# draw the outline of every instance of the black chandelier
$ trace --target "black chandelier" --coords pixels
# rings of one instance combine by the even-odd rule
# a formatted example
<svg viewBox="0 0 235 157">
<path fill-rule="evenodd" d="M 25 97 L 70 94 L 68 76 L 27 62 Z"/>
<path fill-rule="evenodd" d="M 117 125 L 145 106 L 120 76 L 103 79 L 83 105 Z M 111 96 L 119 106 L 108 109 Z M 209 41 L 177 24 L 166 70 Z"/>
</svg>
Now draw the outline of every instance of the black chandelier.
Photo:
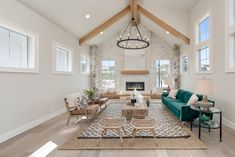
<svg viewBox="0 0 235 157">
<path fill-rule="evenodd" d="M 142 49 L 147 48 L 150 44 L 149 45 L 149 40 L 146 36 L 143 38 L 136 23 L 134 18 L 132 18 L 130 22 L 127 26 L 126 28 L 120 37 L 120 38 L 117 39 L 117 46 L 124 49 L 131 49 L 133 50 L 138 49 Z M 133 34 L 135 35 L 137 36 L 133 36 Z"/>
</svg>

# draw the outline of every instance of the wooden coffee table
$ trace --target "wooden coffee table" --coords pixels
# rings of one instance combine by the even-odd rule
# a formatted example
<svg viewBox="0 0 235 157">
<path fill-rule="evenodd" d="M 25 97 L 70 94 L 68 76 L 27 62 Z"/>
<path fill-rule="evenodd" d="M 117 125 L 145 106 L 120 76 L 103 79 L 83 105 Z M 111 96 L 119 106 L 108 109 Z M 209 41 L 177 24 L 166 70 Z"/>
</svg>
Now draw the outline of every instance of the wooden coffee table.
<svg viewBox="0 0 235 157">
<path fill-rule="evenodd" d="M 146 118 L 144 117 L 148 116 L 148 109 L 145 103 L 141 103 L 141 104 L 135 106 L 127 105 L 128 103 L 125 105 L 124 106 L 122 110 L 122 116 L 126 117 L 127 120 L 130 120 L 132 118 Z"/>
</svg>

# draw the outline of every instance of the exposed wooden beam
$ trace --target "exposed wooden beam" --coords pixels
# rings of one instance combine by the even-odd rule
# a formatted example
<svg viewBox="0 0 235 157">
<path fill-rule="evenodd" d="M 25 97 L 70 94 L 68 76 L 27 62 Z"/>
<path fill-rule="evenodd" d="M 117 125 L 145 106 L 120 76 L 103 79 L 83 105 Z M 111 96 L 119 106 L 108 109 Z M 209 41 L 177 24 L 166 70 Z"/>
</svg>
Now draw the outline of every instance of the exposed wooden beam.
<svg viewBox="0 0 235 157">
<path fill-rule="evenodd" d="M 178 38 L 180 38 L 188 44 L 190 44 L 190 39 L 181 33 L 171 26 L 169 25 L 165 22 L 160 19 L 149 12 L 140 6 L 138 4 L 138 11 L 148 18 L 155 23 L 165 30 L 169 32 L 173 35 Z"/>
<path fill-rule="evenodd" d="M 132 15 L 132 17 L 136 18 L 135 19 L 135 21 L 138 25 L 139 21 L 138 8 L 138 0 L 129 0 L 130 2 L 130 7 Z"/>
<path fill-rule="evenodd" d="M 82 44 L 88 40 L 94 37 L 99 34 L 99 33 L 103 31 L 116 22 L 126 15 L 130 12 L 130 6 L 127 7 L 115 15 L 99 26 L 97 27 L 93 30 L 84 36 L 79 40 L 79 44 L 81 45 Z"/>
</svg>

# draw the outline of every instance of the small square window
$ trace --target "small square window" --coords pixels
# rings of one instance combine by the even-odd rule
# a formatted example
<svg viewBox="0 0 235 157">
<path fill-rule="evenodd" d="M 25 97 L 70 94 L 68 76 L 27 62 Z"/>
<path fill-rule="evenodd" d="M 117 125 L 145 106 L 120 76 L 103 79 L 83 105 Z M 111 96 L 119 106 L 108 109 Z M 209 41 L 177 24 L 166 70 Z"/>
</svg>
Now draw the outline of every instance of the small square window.
<svg viewBox="0 0 235 157">
<path fill-rule="evenodd" d="M 36 37 L 32 35 L 27 35 L 23 33 L 10 29 L 9 28 L 0 26 L 0 71 L 15 72 L 37 72 L 37 68 L 36 53 L 37 53 L 36 46 Z"/>
<path fill-rule="evenodd" d="M 209 71 L 210 69 L 210 58 L 209 49 L 208 47 L 204 47 L 206 48 L 199 49 L 199 71 L 204 72 Z"/>
<path fill-rule="evenodd" d="M 66 48 L 65 47 L 60 45 L 61 44 L 55 44 L 55 73 L 62 74 L 67 74 L 72 73 L 72 51 L 70 49 Z"/>
</svg>

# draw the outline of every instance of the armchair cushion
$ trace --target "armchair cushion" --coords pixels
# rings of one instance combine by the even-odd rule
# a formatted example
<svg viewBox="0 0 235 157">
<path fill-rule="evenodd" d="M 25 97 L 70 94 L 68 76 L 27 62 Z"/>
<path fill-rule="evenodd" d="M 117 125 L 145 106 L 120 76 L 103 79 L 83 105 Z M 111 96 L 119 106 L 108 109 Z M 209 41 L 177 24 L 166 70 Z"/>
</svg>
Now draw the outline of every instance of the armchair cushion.
<svg viewBox="0 0 235 157">
<path fill-rule="evenodd" d="M 76 93 L 69 95 L 65 97 L 67 102 L 67 104 L 69 108 L 73 108 L 77 107 L 77 103 L 80 102 L 81 99 L 80 99 L 82 95 L 79 93 Z"/>
</svg>

